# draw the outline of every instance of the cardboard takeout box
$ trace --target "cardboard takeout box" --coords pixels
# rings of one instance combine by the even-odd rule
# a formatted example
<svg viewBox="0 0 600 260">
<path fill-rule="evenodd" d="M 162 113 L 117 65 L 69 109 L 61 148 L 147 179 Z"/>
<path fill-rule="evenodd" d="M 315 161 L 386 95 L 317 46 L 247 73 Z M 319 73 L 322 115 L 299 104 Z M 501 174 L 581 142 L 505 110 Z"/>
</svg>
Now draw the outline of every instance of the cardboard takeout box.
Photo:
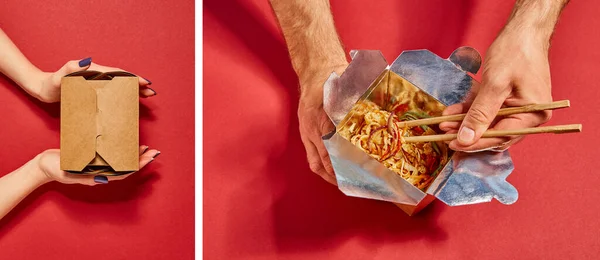
<svg viewBox="0 0 600 260">
<path fill-rule="evenodd" d="M 61 113 L 60 146 L 61 151 L 60 162 L 61 169 L 72 173 L 87 174 L 118 175 L 124 174 L 139 170 L 139 86 L 138 79 L 135 75 L 125 72 L 110 72 L 104 73 L 93 71 L 84 71 L 68 75 L 61 80 Z"/>
<path fill-rule="evenodd" d="M 324 136 L 323 141 L 329 153 L 339 188 L 345 195 L 393 202 L 410 215 L 414 214 L 423 209 L 436 198 L 451 206 L 488 202 L 494 198 L 504 204 L 514 203 L 518 197 L 517 190 L 505 180 L 514 168 L 508 151 L 500 152 L 482 152 L 466 154 L 459 152 L 448 153 L 448 160 L 425 187 L 418 188 L 374 158 L 343 136 L 345 128 L 349 127 L 349 120 L 360 104 L 376 104 L 382 111 L 395 106 L 401 99 L 404 105 L 415 106 L 431 115 L 439 115 L 445 106 L 461 102 L 472 86 L 479 84 L 469 74 L 478 72 L 482 59 L 477 51 L 469 47 L 461 47 L 454 51 L 448 59 L 444 59 L 426 50 L 405 51 L 389 66 L 379 51 L 360 50 L 351 52 L 352 61 L 341 77 L 333 72 L 324 86 L 324 109 L 332 121 L 336 126 L 336 130 Z M 408 102 L 405 96 L 411 96 Z M 395 111 L 385 111 L 389 114 Z"/>
</svg>

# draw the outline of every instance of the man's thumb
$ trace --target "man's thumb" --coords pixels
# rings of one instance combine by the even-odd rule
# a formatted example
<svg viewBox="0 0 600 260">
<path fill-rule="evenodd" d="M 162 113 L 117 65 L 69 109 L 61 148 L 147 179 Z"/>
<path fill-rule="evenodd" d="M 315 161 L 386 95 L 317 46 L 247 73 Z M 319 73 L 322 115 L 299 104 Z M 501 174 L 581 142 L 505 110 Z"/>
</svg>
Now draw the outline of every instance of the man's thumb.
<svg viewBox="0 0 600 260">
<path fill-rule="evenodd" d="M 68 62 L 54 74 L 59 77 L 62 77 L 75 72 L 87 70 L 90 66 L 92 62 L 92 59 L 93 58 L 89 57 L 81 60 L 72 60 Z"/>
<path fill-rule="evenodd" d="M 502 105 L 506 97 L 506 96 L 490 87 L 483 87 L 479 92 L 475 98 L 464 119 L 458 132 L 458 141 L 461 145 L 466 146 L 472 145 L 480 139 L 482 135 L 489 127 Z"/>
</svg>

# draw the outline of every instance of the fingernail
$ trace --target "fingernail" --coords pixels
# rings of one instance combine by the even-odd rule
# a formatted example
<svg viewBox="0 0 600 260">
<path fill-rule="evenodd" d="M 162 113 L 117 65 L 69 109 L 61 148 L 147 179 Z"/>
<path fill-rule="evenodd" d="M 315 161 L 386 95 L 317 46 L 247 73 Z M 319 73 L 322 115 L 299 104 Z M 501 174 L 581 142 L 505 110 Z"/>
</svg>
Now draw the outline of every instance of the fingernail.
<svg viewBox="0 0 600 260">
<path fill-rule="evenodd" d="M 83 59 L 80 61 L 79 62 L 79 66 L 81 67 L 85 67 L 90 65 L 92 61 L 92 58 L 90 57 Z"/>
<path fill-rule="evenodd" d="M 474 139 L 475 131 L 467 127 L 462 127 L 459 132 L 458 137 L 459 141 L 464 142 L 470 142 Z"/>
<path fill-rule="evenodd" d="M 96 183 L 103 184 L 107 184 L 108 182 L 108 178 L 106 176 L 96 175 L 98 176 L 94 176 L 94 180 Z"/>
<path fill-rule="evenodd" d="M 148 146 L 143 150 L 142 154 L 143 154 L 150 148 Z"/>
<path fill-rule="evenodd" d="M 161 153 L 159 150 L 155 156 L 153 156 L 153 159 L 159 156 Z"/>
<path fill-rule="evenodd" d="M 148 165 L 155 160 L 153 159 L 155 158 L 153 158 L 145 165 Z"/>
<path fill-rule="evenodd" d="M 148 85 L 151 85 L 152 83 L 149 79 L 145 78 L 141 77 L 148 82 Z"/>
<path fill-rule="evenodd" d="M 157 92 L 151 88 L 148 87 L 149 91 L 150 89 L 154 94 L 154 96 L 157 95 Z"/>
</svg>

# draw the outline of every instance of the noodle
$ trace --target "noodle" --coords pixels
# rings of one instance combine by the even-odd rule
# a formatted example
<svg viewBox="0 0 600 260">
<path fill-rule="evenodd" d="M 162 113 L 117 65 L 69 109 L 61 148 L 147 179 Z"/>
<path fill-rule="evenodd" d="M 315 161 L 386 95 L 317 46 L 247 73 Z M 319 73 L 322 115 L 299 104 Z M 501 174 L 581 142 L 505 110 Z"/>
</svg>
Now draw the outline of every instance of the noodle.
<svg viewBox="0 0 600 260">
<path fill-rule="evenodd" d="M 360 149 L 421 190 L 425 190 L 433 180 L 442 167 L 447 162 L 448 154 L 447 146 L 443 143 L 402 143 L 402 137 L 436 134 L 432 128 L 425 126 L 418 126 L 411 128 L 400 129 L 396 123 L 401 121 L 421 118 L 429 116 L 414 106 L 404 106 L 396 104 L 389 110 L 394 111 L 404 110 L 402 115 L 394 114 L 382 109 L 372 101 L 365 100 L 357 103 L 350 112 L 348 119 L 338 133 Z"/>
</svg>

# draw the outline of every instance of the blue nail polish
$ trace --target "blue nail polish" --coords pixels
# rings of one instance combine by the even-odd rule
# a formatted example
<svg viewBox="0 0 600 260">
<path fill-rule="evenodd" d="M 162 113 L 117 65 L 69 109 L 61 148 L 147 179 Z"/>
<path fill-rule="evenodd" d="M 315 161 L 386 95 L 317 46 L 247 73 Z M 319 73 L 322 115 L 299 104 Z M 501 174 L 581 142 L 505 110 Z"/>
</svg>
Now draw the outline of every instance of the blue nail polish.
<svg viewBox="0 0 600 260">
<path fill-rule="evenodd" d="M 85 67 L 90 65 L 92 61 L 92 58 L 90 57 L 83 59 L 80 61 L 79 62 L 79 66 L 81 67 Z"/>
<path fill-rule="evenodd" d="M 141 77 L 148 82 L 148 85 L 151 85 L 152 83 L 149 79 L 145 78 Z"/>
<path fill-rule="evenodd" d="M 95 176 L 94 175 L 94 180 L 96 183 L 103 184 L 107 184 L 108 182 L 108 178 L 106 176 L 102 176 L 99 175 Z"/>
</svg>

